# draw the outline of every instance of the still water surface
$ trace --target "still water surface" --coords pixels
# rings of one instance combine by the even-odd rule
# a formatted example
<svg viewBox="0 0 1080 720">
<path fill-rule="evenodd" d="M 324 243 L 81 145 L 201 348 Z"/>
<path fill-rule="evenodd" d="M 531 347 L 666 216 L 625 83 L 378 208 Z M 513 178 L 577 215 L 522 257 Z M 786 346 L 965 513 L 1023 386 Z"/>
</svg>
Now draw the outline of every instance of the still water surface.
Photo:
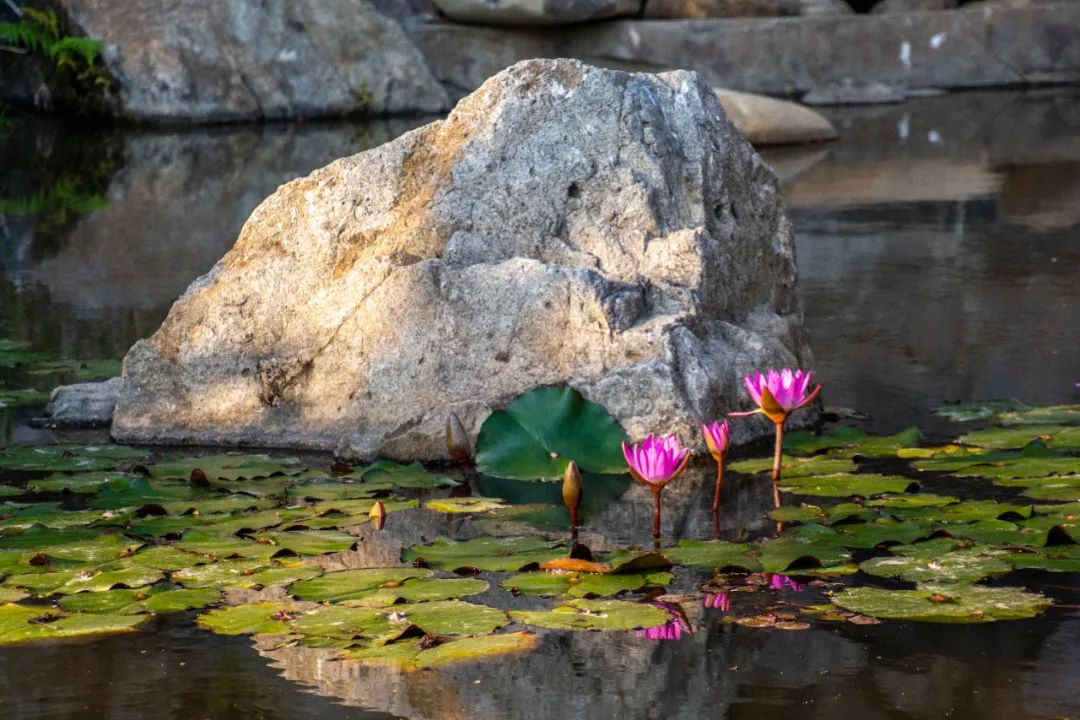
<svg viewBox="0 0 1080 720">
<path fill-rule="evenodd" d="M 325 662 L 309 652 L 258 654 L 246 638 L 227 638 L 198 631 L 189 615 L 159 617 L 140 633 L 88 642 L 0 648 L 0 692 L 5 720 L 134 718 L 304 720 L 401 716 L 429 718 L 786 718 L 790 717 L 1045 718 L 1080 715 L 1080 583 L 1074 575 L 1032 576 L 1029 581 L 1063 605 L 1040 619 L 983 626 L 945 626 L 888 622 L 875 626 L 821 626 L 801 633 L 723 625 L 719 613 L 696 609 L 694 634 L 676 642 L 651 642 L 626 634 L 546 634 L 540 648 L 518 659 L 401 676 Z M 966 94 L 834 113 L 843 138 L 831 145 L 766 152 L 782 178 L 797 233 L 803 297 L 817 371 L 827 389 L 826 403 L 867 413 L 869 429 L 889 433 L 914 423 L 936 435 L 956 432 L 931 414 L 943 402 L 1008 396 L 1039 402 L 1076 401 L 1080 367 L 1080 95 L 1056 94 Z M 79 131 L 45 123 L 15 122 L 0 139 L 0 332 L 68 357 L 121 357 L 132 342 L 153 332 L 175 298 L 229 248 L 250 210 L 279 184 L 338 158 L 387 141 L 420 121 L 356 125 L 241 128 L 178 133 Z M 703 538 L 711 478 L 703 472 L 672 487 L 668 501 L 677 535 Z M 592 523 L 593 543 L 635 537 L 648 523 L 649 503 L 635 488 Z M 725 500 L 730 528 L 759 526 L 768 498 L 763 488 L 731 485 Z M 49 441 L 53 436 L 24 426 L 31 409 L 6 411 L 6 442 Z M 506 608 L 518 600 L 504 593 L 497 601 Z"/>
</svg>

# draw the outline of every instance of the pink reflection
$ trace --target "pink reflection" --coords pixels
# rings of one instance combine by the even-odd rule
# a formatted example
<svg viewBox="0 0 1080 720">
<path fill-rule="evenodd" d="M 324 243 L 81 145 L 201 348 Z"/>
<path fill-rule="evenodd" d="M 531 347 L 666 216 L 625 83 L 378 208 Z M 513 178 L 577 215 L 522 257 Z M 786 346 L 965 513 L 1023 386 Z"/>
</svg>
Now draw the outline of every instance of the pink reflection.
<svg viewBox="0 0 1080 720">
<path fill-rule="evenodd" d="M 731 605 L 731 595 L 730 591 L 723 591 L 718 593 L 706 593 L 703 599 L 703 607 L 710 608 L 719 609 L 724 612 L 729 612 Z"/>
<path fill-rule="evenodd" d="M 660 601 L 655 601 L 649 604 L 667 611 L 671 619 L 667 624 L 635 631 L 635 636 L 640 639 L 655 640 L 679 640 L 684 632 L 692 633 L 691 627 L 683 610 L 678 604 Z"/>
<path fill-rule="evenodd" d="M 776 590 L 781 590 L 788 589 L 796 592 L 800 592 L 804 590 L 807 585 L 797 582 L 788 576 L 779 574 L 772 574 L 770 577 L 769 588 Z"/>
</svg>

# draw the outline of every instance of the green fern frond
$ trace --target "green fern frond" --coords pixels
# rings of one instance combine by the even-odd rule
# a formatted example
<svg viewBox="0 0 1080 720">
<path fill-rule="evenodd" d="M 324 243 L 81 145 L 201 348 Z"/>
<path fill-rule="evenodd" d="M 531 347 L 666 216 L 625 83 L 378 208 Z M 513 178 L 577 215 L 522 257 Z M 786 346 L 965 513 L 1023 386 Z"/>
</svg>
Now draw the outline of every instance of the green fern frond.
<svg viewBox="0 0 1080 720">
<path fill-rule="evenodd" d="M 24 20 L 17 22 L 0 22 L 0 42 L 6 44 L 24 48 L 32 52 L 44 52 L 53 42 L 51 37 L 37 25 L 29 21 Z"/>
<path fill-rule="evenodd" d="M 95 39 L 86 37 L 64 37 L 47 48 L 47 53 L 57 66 L 69 65 L 75 69 L 79 69 L 75 59 L 81 59 L 84 66 L 91 66 L 100 55 L 104 48 L 103 43 Z"/>
<path fill-rule="evenodd" d="M 31 22 L 37 26 L 50 37 L 54 41 L 60 40 L 61 36 L 59 26 L 59 20 L 55 11 L 51 9 L 47 10 L 41 10 L 29 7 L 25 7 L 22 9 L 25 16 L 29 18 Z"/>
</svg>

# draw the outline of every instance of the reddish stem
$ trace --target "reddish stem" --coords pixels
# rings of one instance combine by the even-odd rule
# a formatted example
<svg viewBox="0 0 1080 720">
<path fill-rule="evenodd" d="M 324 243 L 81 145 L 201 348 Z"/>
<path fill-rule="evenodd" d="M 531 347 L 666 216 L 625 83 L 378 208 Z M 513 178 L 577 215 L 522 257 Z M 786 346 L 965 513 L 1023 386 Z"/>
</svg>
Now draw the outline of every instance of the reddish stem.
<svg viewBox="0 0 1080 720">
<path fill-rule="evenodd" d="M 578 539 L 579 529 L 578 516 L 578 512 L 576 508 L 572 508 L 570 511 L 571 517 L 571 533 L 572 541 L 576 542 Z"/>
<path fill-rule="evenodd" d="M 723 465 L 723 458 L 721 457 L 718 461 L 717 475 L 713 500 L 712 509 L 713 514 L 716 515 L 719 509 L 724 470 Z"/>
<path fill-rule="evenodd" d="M 779 486 L 781 474 L 782 455 L 783 447 L 783 421 L 775 422 L 776 428 L 776 439 L 774 461 L 772 476 L 774 505 L 777 508 L 781 507 L 780 493 Z"/>
<path fill-rule="evenodd" d="M 653 535 L 654 539 L 658 539 L 661 534 L 661 489 L 654 489 L 654 507 L 653 530 Z"/>
</svg>

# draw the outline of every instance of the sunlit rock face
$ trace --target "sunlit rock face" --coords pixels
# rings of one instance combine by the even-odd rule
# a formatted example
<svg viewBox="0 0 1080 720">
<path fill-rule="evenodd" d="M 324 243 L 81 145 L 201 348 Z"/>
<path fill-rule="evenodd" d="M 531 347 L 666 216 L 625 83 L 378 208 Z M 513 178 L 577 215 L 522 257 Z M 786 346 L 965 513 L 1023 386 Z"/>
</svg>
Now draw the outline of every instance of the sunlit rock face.
<svg viewBox="0 0 1080 720">
<path fill-rule="evenodd" d="M 453 410 L 473 433 L 489 413 L 528 389 L 567 383 L 608 408 L 633 436 L 665 431 L 696 438 L 696 422 L 745 404 L 741 373 L 767 366 L 805 365 L 810 361 L 796 286 L 793 237 L 772 172 L 724 116 L 711 89 L 693 73 L 627 74 L 564 60 L 533 60 L 503 71 L 463 100 L 448 117 L 283 186 L 251 215 L 233 249 L 176 302 L 158 333 L 130 349 L 112 431 L 121 441 L 338 448 L 347 458 L 354 447 L 396 458 L 444 458 L 446 413 Z M 766 428 L 740 422 L 736 442 Z"/>
</svg>

